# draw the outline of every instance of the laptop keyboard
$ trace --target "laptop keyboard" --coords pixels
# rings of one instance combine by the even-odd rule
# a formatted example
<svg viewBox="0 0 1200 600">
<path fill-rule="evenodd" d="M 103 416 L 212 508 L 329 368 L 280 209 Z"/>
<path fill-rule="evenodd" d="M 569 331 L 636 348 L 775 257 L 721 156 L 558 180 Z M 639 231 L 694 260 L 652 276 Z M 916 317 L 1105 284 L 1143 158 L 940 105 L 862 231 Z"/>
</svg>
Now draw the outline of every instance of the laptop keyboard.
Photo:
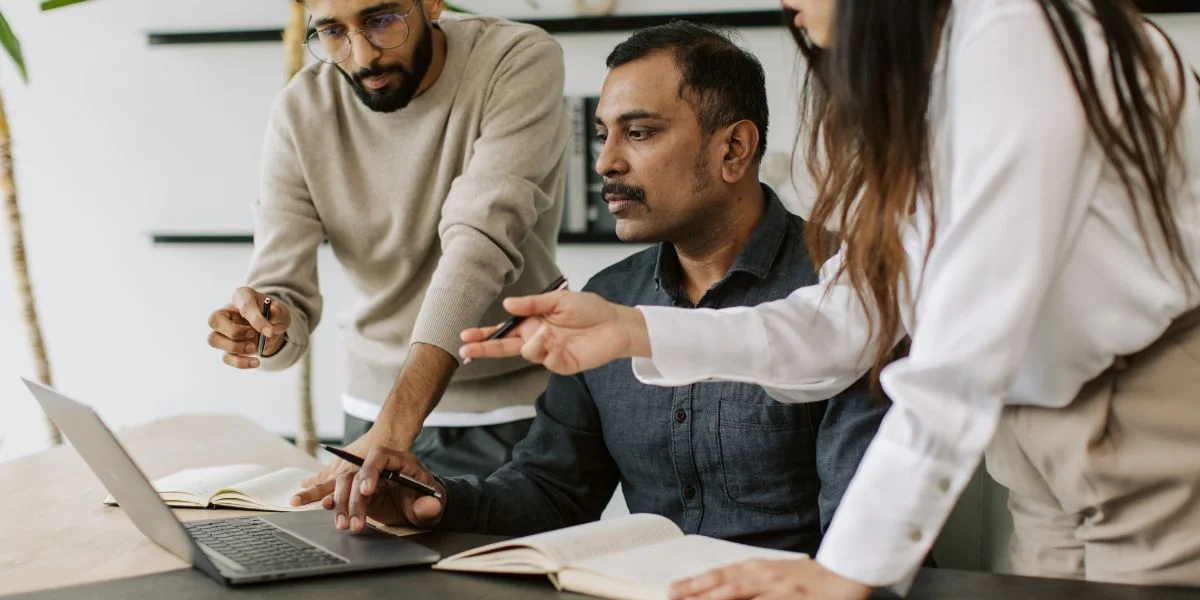
<svg viewBox="0 0 1200 600">
<path fill-rule="evenodd" d="M 276 571 L 287 571 L 308 568 L 343 564 L 347 561 L 320 548 L 308 544 L 257 518 L 251 517 L 216 521 L 184 524 L 191 536 L 199 543 L 219 553 L 252 573 Z"/>
</svg>

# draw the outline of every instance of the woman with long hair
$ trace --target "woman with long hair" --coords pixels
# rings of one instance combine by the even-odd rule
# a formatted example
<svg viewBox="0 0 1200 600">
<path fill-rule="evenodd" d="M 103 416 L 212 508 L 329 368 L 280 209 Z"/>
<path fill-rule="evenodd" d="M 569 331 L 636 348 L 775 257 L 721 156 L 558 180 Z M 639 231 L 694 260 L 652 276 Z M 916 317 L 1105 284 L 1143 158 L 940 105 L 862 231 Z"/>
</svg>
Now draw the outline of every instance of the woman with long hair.
<svg viewBox="0 0 1200 600">
<path fill-rule="evenodd" d="M 783 0 L 808 69 L 802 97 L 802 150 L 818 190 L 807 233 L 811 254 L 823 264 L 821 282 L 774 303 L 724 311 L 618 307 L 591 295 L 565 292 L 508 300 L 510 313 L 531 317 L 504 339 L 486 341 L 489 328 L 464 331 L 464 358 L 522 355 L 559 373 L 573 373 L 628 356 L 643 382 L 673 386 L 714 379 L 759 383 L 781 402 L 827 399 L 869 371 L 892 404 L 839 508 L 815 559 L 738 565 L 675 584 L 673 597 L 737 598 L 767 595 L 864 598 L 872 586 L 906 589 L 984 453 L 990 474 L 1009 489 L 1015 529 L 1010 551 L 1018 573 L 1149 584 L 1200 585 L 1200 394 L 1200 87 L 1169 40 L 1127 0 Z M 911 343 L 906 357 L 895 358 L 895 346 L 906 335 Z"/>
</svg>

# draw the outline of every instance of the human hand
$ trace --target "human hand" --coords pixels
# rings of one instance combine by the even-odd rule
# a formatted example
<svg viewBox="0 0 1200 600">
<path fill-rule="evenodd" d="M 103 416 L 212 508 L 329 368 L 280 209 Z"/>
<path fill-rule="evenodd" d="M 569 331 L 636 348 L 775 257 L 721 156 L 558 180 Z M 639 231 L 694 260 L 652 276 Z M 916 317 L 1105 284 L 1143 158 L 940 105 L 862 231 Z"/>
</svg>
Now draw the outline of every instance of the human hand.
<svg viewBox="0 0 1200 600">
<path fill-rule="evenodd" d="M 241 287 L 234 292 L 231 303 L 219 308 L 210 315 L 208 322 L 211 330 L 207 340 L 210 346 L 224 352 L 222 359 L 224 363 L 238 369 L 253 369 L 261 365 L 257 353 L 257 347 L 260 336 L 267 337 L 263 355 L 272 356 L 284 345 L 284 334 L 291 325 L 290 311 L 282 302 L 271 302 L 269 318 L 262 315 L 262 306 L 265 295 L 251 288 Z"/>
<path fill-rule="evenodd" d="M 650 356 L 650 347 L 644 319 L 637 309 L 608 302 L 596 294 L 560 291 L 534 296 L 507 298 L 504 303 L 505 309 L 513 315 L 526 318 L 504 337 L 493 341 L 485 339 L 499 326 L 467 329 L 460 335 L 464 344 L 460 349 L 460 356 L 466 359 L 521 356 L 533 363 L 540 363 L 553 372 L 566 375 L 601 366 L 616 359 L 632 356 Z"/>
<path fill-rule="evenodd" d="M 344 471 L 338 474 L 334 493 L 322 498 L 322 508 L 335 511 L 335 527 L 357 534 L 367 526 L 367 516 L 389 526 L 413 526 L 426 529 L 435 525 L 441 520 L 443 506 L 442 501 L 386 479 L 380 479 L 380 472 L 385 469 L 396 471 L 435 488 L 445 500 L 446 491 L 413 453 L 377 447 L 368 452 L 361 469 L 354 471 Z"/>
<path fill-rule="evenodd" d="M 814 560 L 802 558 L 789 560 L 751 560 L 713 570 L 698 576 L 673 582 L 669 590 L 670 600 L 740 600 L 744 599 L 773 600 L 796 599 L 849 600 L 867 600 L 872 589 L 865 585 L 838 575 Z"/>
<path fill-rule="evenodd" d="M 316 475 L 300 482 L 301 492 L 292 498 L 292 506 L 300 506 L 323 500 L 334 493 L 338 477 L 345 473 L 355 474 L 360 468 L 340 458 L 336 458 Z M 364 434 L 343 449 L 348 452 L 359 457 L 367 457 L 375 448 L 408 449 L 411 445 L 411 440 L 402 440 L 393 436 L 377 422 Z"/>
</svg>

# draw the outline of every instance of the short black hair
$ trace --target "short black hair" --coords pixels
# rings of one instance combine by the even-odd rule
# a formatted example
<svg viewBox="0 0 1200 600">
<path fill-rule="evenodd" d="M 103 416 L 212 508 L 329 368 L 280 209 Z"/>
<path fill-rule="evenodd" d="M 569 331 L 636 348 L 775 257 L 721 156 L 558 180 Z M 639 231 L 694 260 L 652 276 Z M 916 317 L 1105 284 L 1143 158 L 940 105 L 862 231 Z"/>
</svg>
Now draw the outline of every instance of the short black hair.
<svg viewBox="0 0 1200 600">
<path fill-rule="evenodd" d="M 749 120 L 757 126 L 760 138 L 755 160 L 761 160 L 766 150 L 769 115 L 763 67 L 755 56 L 732 41 L 733 33 L 726 29 L 677 19 L 666 24 L 637 30 L 630 38 L 616 46 L 607 59 L 607 66 L 610 70 L 661 51 L 672 51 L 683 75 L 679 95 L 695 109 L 703 132 L 707 134 L 742 120 Z"/>
</svg>

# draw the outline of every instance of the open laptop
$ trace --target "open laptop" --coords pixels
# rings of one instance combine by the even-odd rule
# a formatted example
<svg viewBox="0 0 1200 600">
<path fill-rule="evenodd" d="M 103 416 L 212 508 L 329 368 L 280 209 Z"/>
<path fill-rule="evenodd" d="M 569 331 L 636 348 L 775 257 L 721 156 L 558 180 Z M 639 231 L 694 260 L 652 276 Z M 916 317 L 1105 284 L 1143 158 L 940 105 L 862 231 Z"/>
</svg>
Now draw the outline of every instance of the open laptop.
<svg viewBox="0 0 1200 600">
<path fill-rule="evenodd" d="M 440 559 L 439 553 L 420 545 L 369 527 L 360 534 L 336 531 L 329 513 L 323 509 L 181 523 L 161 499 L 145 476 L 92 408 L 64 396 L 51 388 L 22 378 L 26 386 L 140 531 L 153 541 L 220 582 L 229 585 L 413 565 L 431 564 Z"/>
</svg>

